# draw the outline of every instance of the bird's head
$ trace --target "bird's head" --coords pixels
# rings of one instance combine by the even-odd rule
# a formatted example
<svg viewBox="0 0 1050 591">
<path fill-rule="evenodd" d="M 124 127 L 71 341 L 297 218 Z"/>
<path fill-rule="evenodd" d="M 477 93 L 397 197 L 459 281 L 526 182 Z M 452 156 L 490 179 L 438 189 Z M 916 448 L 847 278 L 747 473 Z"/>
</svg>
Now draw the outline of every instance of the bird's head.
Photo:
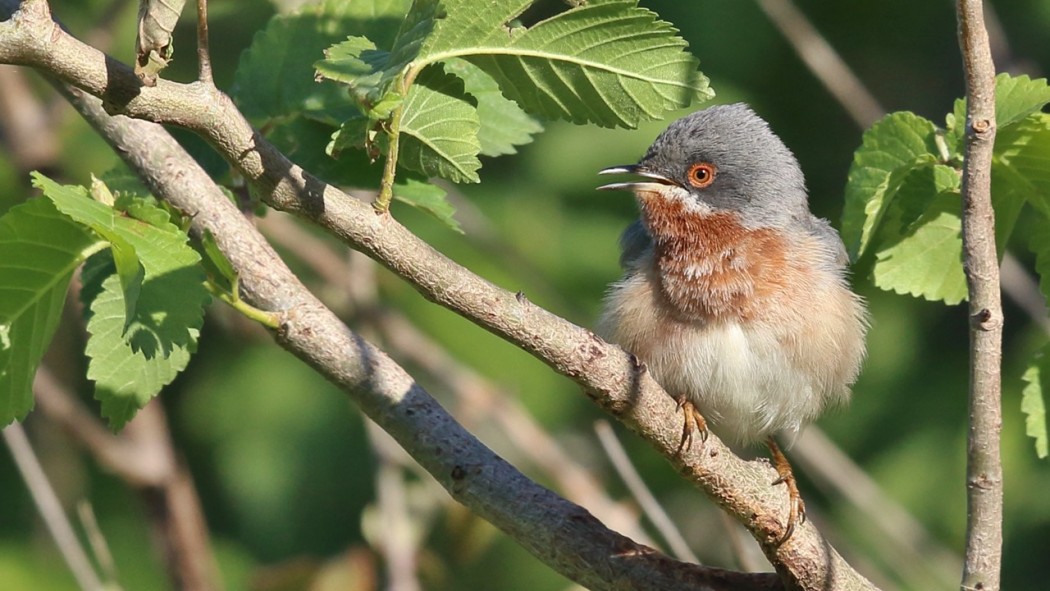
<svg viewBox="0 0 1050 591">
<path fill-rule="evenodd" d="M 633 190 L 645 208 L 647 199 L 674 200 L 685 211 L 699 214 L 736 213 L 743 225 L 750 227 L 781 227 L 808 215 L 807 195 L 803 175 L 795 157 L 763 120 L 743 103 L 706 108 L 676 120 L 658 137 L 638 164 L 605 168 L 600 174 L 634 174 L 643 178 L 637 181 L 608 184 L 598 188 L 608 190 Z"/>
</svg>

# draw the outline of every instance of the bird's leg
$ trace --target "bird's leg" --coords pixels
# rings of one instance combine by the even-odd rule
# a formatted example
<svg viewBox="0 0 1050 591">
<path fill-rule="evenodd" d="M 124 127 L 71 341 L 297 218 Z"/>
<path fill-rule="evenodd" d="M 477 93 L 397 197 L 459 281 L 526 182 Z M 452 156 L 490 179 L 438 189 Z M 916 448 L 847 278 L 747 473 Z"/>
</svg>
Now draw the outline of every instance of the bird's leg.
<svg viewBox="0 0 1050 591">
<path fill-rule="evenodd" d="M 778 547 L 787 541 L 792 535 L 797 524 L 804 523 L 806 518 L 805 511 L 805 506 L 798 489 L 796 481 L 790 464 L 773 437 L 769 436 L 766 442 L 773 460 L 773 464 L 779 475 L 778 479 L 774 481 L 772 485 L 785 484 L 789 494 L 789 512 L 787 524 L 784 534 L 776 543 Z"/>
<path fill-rule="evenodd" d="M 694 427 L 699 432 L 702 445 L 706 441 L 708 434 L 708 429 L 706 421 L 702 415 L 693 404 L 686 396 L 681 396 L 676 399 L 678 409 L 682 410 L 684 415 L 684 419 L 682 436 L 678 452 L 680 454 L 691 448 L 693 440 L 693 433 Z"/>
</svg>

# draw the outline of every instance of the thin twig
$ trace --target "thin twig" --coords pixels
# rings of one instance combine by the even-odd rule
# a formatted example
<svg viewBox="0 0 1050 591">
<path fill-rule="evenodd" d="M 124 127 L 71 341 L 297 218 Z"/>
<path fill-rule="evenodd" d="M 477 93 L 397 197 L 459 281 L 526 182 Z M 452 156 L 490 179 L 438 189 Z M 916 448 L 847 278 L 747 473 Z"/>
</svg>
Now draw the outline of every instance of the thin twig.
<svg viewBox="0 0 1050 591">
<path fill-rule="evenodd" d="M 1000 448 L 1001 414 L 1001 357 L 1003 318 L 1000 297 L 999 271 L 995 240 L 995 217 L 991 202 L 991 161 L 996 133 L 994 67 L 985 26 L 982 0 L 959 0 L 956 5 L 959 27 L 959 38 L 966 81 L 967 115 L 962 187 L 963 207 L 963 250 L 969 297 L 970 345 L 969 431 L 967 452 L 968 519 L 962 588 L 999 591 L 1001 575 L 1003 498 Z"/>
<path fill-rule="evenodd" d="M 373 422 L 366 420 L 367 433 L 378 460 L 376 475 L 376 500 L 381 517 L 380 550 L 385 559 L 388 582 L 387 591 L 417 591 L 422 588 L 416 575 L 417 567 L 418 540 L 413 537 L 413 528 L 418 526 L 411 519 L 402 471 L 394 454 L 390 448 L 397 448 L 396 442 Z"/>
<path fill-rule="evenodd" d="M 102 591 L 103 587 L 67 516 L 64 511 L 27 438 L 21 424 L 15 422 L 3 429 L 2 434 L 36 506 L 59 550 L 81 589 L 85 591 Z"/>
<path fill-rule="evenodd" d="M 667 543 L 676 557 L 689 562 L 700 563 L 673 521 L 650 491 L 633 465 L 610 424 L 606 421 L 600 420 L 593 425 L 599 441 L 611 463 L 642 509 Z"/>
<path fill-rule="evenodd" d="M 23 173 L 51 166 L 58 157 L 60 144 L 55 133 L 55 124 L 46 108 L 34 95 L 24 71 L 12 66 L 0 65 L 0 127 L 3 131 L 0 135 L 0 141 L 10 155 L 10 160 L 19 171 Z"/>
<path fill-rule="evenodd" d="M 197 0 L 197 45 L 198 67 L 199 72 L 198 77 L 198 81 L 210 87 L 214 86 L 210 57 L 208 23 L 208 13 L 207 6 L 208 0 Z"/>
<path fill-rule="evenodd" d="M 584 506 L 612 528 L 643 544 L 654 545 L 649 536 L 639 524 L 637 514 L 609 497 L 594 474 L 565 451 L 555 438 L 545 431 L 511 394 L 453 357 L 448 351 L 395 310 L 375 308 L 371 310 L 356 310 L 363 320 L 376 325 L 376 329 L 394 355 L 420 368 L 439 381 L 459 398 L 459 407 L 468 411 L 461 419 L 466 423 L 494 419 L 506 437 L 525 458 L 555 481 L 567 498 Z M 309 266 L 330 285 L 338 288 L 324 300 L 331 306 L 342 304 L 345 300 L 334 301 L 338 296 L 349 294 L 355 308 L 375 301 L 374 280 L 362 281 L 364 264 L 373 270 L 375 263 L 353 250 L 350 264 L 358 269 L 348 273 L 344 263 L 332 250 L 333 244 L 305 231 L 287 215 L 274 212 L 258 221 L 259 228 L 274 242 Z"/>
<path fill-rule="evenodd" d="M 201 507 L 187 470 L 176 459 L 162 408 L 156 400 L 140 411 L 119 436 L 110 433 L 44 366 L 38 370 L 34 383 L 34 394 L 40 410 L 48 419 L 53 420 L 89 451 L 102 467 L 117 475 L 141 494 L 151 509 L 149 515 L 162 547 L 164 561 L 174 585 L 181 589 L 200 591 L 222 588 L 215 567 Z"/>
<path fill-rule="evenodd" d="M 924 572 L 912 579 L 914 585 L 936 588 L 942 588 L 953 583 L 961 569 L 961 557 L 941 545 L 912 514 L 881 490 L 878 484 L 816 426 L 811 426 L 802 432 L 792 448 L 793 456 L 797 464 L 817 485 L 829 489 L 849 503 L 862 515 L 866 517 L 870 526 L 863 528 L 865 532 L 880 533 L 889 543 L 879 540 L 871 545 L 885 555 L 900 574 L 914 568 Z"/>
<path fill-rule="evenodd" d="M 725 532 L 728 546 L 740 569 L 746 572 L 758 572 L 768 565 L 754 541 L 739 524 L 724 512 L 718 512 Z"/>
<path fill-rule="evenodd" d="M 107 590 L 115 591 L 120 588 L 118 584 L 118 573 L 112 553 L 98 523 L 94 512 L 91 503 L 82 499 L 76 505 L 77 512 L 81 525 L 85 532 L 92 551 L 106 582 Z"/>
<path fill-rule="evenodd" d="M 862 129 L 866 129 L 883 115 L 884 111 L 877 101 L 839 55 L 802 13 L 790 0 L 757 0 L 761 9 L 787 39 L 809 69 L 846 110 Z"/>
</svg>

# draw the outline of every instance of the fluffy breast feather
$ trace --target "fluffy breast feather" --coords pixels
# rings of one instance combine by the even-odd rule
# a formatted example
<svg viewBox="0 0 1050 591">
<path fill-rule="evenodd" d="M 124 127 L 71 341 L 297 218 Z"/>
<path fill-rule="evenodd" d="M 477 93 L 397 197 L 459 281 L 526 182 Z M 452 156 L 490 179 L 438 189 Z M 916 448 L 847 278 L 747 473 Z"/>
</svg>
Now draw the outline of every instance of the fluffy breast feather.
<svg viewBox="0 0 1050 591">
<path fill-rule="evenodd" d="M 818 237 L 804 233 L 787 236 L 770 231 L 748 230 L 721 219 L 707 220 L 708 227 L 696 227 L 706 221 L 693 219 L 684 240 L 656 240 L 654 248 L 635 262 L 626 277 L 609 290 L 599 332 L 638 356 L 648 366 L 654 377 L 671 395 L 688 397 L 722 437 L 738 442 L 756 441 L 777 432 L 793 437 L 803 425 L 816 418 L 829 404 L 845 401 L 863 357 L 866 323 L 863 304 L 828 263 L 828 250 Z"/>
</svg>

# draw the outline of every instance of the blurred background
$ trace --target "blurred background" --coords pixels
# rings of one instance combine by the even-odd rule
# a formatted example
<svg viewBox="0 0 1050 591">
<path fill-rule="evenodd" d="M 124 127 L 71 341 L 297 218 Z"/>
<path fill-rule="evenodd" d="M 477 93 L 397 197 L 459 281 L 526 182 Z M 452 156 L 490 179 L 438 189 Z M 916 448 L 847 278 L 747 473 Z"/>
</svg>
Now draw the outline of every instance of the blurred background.
<svg viewBox="0 0 1050 591">
<path fill-rule="evenodd" d="M 196 357 L 160 400 L 177 452 L 193 477 L 225 589 L 444 589 L 565 590 L 573 585 L 456 503 L 383 436 L 339 392 L 245 321 L 217 303 L 210 310 Z M 967 325 L 966 309 L 874 290 L 863 260 L 854 268 L 854 286 L 868 299 L 873 317 L 868 359 L 849 408 L 831 413 L 817 424 L 833 445 L 814 431 L 791 451 L 811 517 L 853 564 L 884 589 L 957 588 L 966 515 L 965 481 Z M 881 111 L 911 110 L 940 124 L 963 88 L 953 3 L 886 0 L 880 2 L 641 0 L 686 37 L 721 102 L 748 101 L 796 153 L 809 182 L 812 210 L 838 224 L 847 172 L 863 131 Z M 355 328 L 375 340 L 488 445 L 535 479 L 591 509 L 613 527 L 663 548 L 668 544 L 641 511 L 595 431 L 605 418 L 574 385 L 523 352 L 423 298 L 398 278 L 281 214 L 270 213 L 259 224 L 307 284 Z M 667 121 L 625 131 L 552 122 L 516 155 L 485 160 L 479 185 L 449 187 L 463 236 L 409 207 L 395 206 L 395 215 L 437 249 L 484 277 L 584 326 L 593 326 L 605 287 L 618 277 L 616 237 L 637 212 L 628 193 L 595 193 L 599 168 L 636 161 Z M 116 580 L 125 589 L 171 589 L 151 525 L 151 500 L 94 459 L 60 422 L 37 410 L 24 423 L 45 470 L 79 532 L 78 508 L 90 507 L 111 553 Z M 1007 297 L 1003 379 L 1003 456 L 1006 492 L 1003 589 L 1043 589 L 1050 539 L 1050 464 L 1037 460 L 1019 408 L 1024 366 L 1046 340 L 1045 321 Z M 30 196 L 28 171 L 41 170 L 63 182 L 82 183 L 117 164 L 117 157 L 47 85 L 28 71 L 0 66 L 0 210 Z M 696 557 L 708 564 L 769 570 L 750 545 L 702 494 L 680 479 L 663 459 L 616 425 L 615 436 Z M 0 453 L 0 586 L 4 589 L 77 589 L 6 450 Z M 1043 77 L 1050 62 L 1050 0 L 991 2 L 991 30 L 998 70 Z M 210 22 L 216 83 L 228 90 L 241 53 L 275 12 L 289 9 L 282 2 L 211 0 Z M 52 10 L 78 36 L 132 63 L 136 4 L 121 0 L 54 1 Z M 82 324 L 73 304 L 47 359 L 53 389 L 94 409 L 84 371 Z M 811 44 L 815 37 L 789 11 L 793 6 L 839 55 L 862 87 L 845 89 L 846 108 L 803 61 L 781 27 Z M 193 9 L 188 7 L 177 31 L 175 62 L 164 76 L 187 81 L 195 77 Z M 1024 215 L 1009 249 L 1031 274 Z M 827 57 L 817 57 L 818 70 L 836 83 L 849 82 Z M 205 154 L 196 138 L 179 135 L 197 153 Z M 1039 297 L 1021 280 L 1015 291 Z"/>
</svg>

